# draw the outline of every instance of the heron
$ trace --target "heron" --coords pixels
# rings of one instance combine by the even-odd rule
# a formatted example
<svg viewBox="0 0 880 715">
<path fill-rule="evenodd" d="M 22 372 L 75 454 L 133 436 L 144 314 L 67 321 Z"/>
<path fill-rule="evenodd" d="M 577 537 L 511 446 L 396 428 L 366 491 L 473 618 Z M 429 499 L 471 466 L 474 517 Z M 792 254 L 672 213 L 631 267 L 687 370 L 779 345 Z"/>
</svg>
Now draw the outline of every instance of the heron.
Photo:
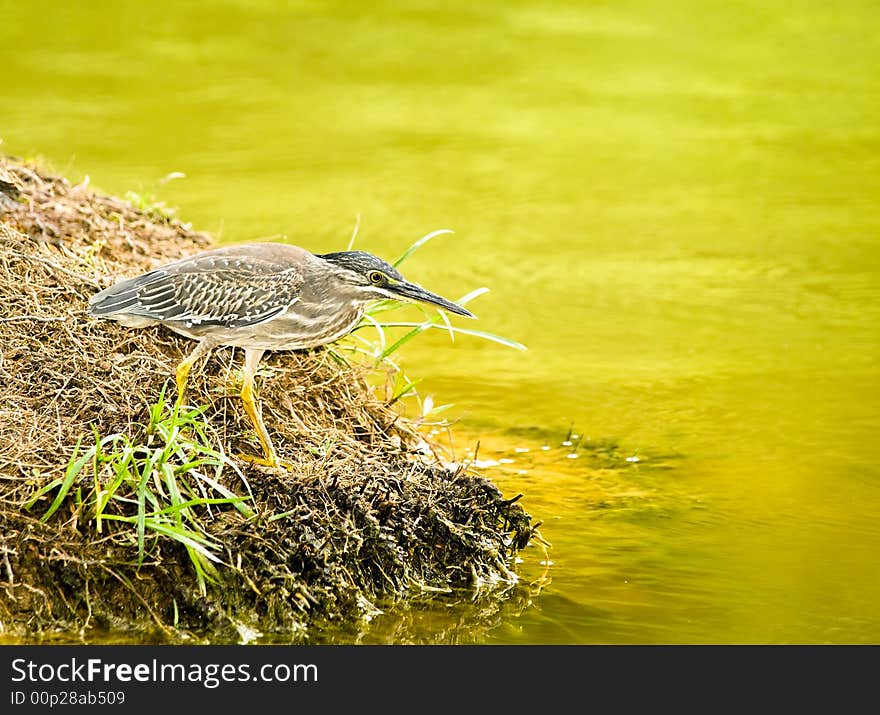
<svg viewBox="0 0 880 715">
<path fill-rule="evenodd" d="M 176 366 L 177 409 L 183 404 L 188 377 L 195 362 L 216 347 L 231 346 L 244 349 L 243 376 L 240 397 L 262 447 L 264 457 L 250 457 L 250 462 L 278 468 L 278 456 L 264 422 L 254 392 L 255 375 L 264 352 L 310 349 L 344 338 L 359 324 L 367 306 L 377 300 L 389 299 L 427 304 L 460 316 L 476 317 L 461 306 L 406 280 L 396 268 L 375 255 L 360 250 L 315 254 L 295 245 L 264 242 L 220 247 L 177 260 L 112 285 L 90 297 L 89 315 L 116 321 L 134 329 L 160 324 L 197 342 L 194 349 Z"/>
</svg>

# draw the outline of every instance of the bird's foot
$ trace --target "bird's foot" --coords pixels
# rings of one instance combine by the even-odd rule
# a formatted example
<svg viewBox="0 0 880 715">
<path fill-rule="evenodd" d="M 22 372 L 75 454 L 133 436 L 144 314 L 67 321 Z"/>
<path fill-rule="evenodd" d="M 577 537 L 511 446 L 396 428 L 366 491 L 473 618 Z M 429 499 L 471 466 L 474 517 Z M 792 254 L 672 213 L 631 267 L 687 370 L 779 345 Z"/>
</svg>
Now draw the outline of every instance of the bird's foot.
<svg viewBox="0 0 880 715">
<path fill-rule="evenodd" d="M 279 460 L 277 457 L 271 458 L 260 456 L 244 454 L 236 454 L 235 457 L 241 460 L 257 466 L 261 466 L 276 469 L 281 469 L 289 471 L 293 471 L 294 468 L 292 464 Z"/>
</svg>

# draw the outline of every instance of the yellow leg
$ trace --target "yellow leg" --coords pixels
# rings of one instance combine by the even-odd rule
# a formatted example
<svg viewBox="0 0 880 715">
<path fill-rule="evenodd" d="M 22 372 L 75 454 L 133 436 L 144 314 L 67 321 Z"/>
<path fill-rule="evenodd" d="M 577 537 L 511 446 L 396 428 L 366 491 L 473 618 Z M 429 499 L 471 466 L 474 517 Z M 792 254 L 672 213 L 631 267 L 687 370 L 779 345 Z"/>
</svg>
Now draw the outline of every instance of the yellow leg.
<svg viewBox="0 0 880 715">
<path fill-rule="evenodd" d="M 207 340 L 203 339 L 198 343 L 196 347 L 176 368 L 177 399 L 176 404 L 176 410 L 183 404 L 189 374 L 195 362 L 203 355 L 212 349 L 213 344 Z"/>
<path fill-rule="evenodd" d="M 254 376 L 259 362 L 263 354 L 264 350 L 245 349 L 245 360 L 243 374 L 243 383 L 240 395 L 245 409 L 256 431 L 265 455 L 265 459 L 246 457 L 247 461 L 272 467 L 279 467 L 279 462 L 273 444 L 263 422 L 260 409 L 256 402 L 254 394 Z"/>
</svg>

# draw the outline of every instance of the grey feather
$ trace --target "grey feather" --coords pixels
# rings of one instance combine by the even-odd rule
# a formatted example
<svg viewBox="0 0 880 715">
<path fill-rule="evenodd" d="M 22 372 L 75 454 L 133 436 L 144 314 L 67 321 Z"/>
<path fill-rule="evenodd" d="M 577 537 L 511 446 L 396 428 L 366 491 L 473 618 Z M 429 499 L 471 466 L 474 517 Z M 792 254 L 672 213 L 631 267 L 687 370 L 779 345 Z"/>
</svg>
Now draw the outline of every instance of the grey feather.
<svg viewBox="0 0 880 715">
<path fill-rule="evenodd" d="M 302 281 L 300 274 L 285 263 L 257 256 L 230 255 L 232 251 L 220 250 L 175 262 L 119 283 L 93 296 L 90 302 L 90 314 L 111 317 L 116 314 L 125 314 L 168 323 L 173 322 L 187 325 L 237 327 L 254 325 L 273 319 L 296 302 Z"/>
</svg>

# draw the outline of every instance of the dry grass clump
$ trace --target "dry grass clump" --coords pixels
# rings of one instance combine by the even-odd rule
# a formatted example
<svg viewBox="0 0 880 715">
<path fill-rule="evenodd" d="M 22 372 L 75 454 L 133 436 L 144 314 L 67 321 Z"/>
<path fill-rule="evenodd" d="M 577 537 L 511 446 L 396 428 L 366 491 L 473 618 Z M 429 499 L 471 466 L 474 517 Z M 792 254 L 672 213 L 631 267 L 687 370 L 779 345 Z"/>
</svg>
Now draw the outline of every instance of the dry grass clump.
<svg viewBox="0 0 880 715">
<path fill-rule="evenodd" d="M 514 554 L 534 535 L 529 516 L 490 482 L 459 468 L 452 471 L 430 456 L 420 432 L 366 384 L 367 367 L 347 364 L 331 350 L 270 354 L 262 365 L 260 386 L 264 417 L 280 456 L 292 468 L 275 472 L 229 456 L 260 453 L 259 444 L 237 398 L 238 370 L 230 349 L 218 350 L 192 373 L 186 402 L 204 409 L 191 415 L 199 429 L 176 426 L 156 403 L 193 343 L 161 328 L 133 330 L 87 317 L 88 297 L 116 280 L 211 245 L 209 238 L 159 211 L 144 210 L 9 159 L 0 159 L 0 594 L 0 622 L 5 631 L 30 634 L 61 628 L 75 631 L 94 624 L 127 629 L 157 628 L 172 640 L 187 632 L 208 639 L 235 640 L 250 629 L 308 638 L 308 627 L 324 620 L 352 619 L 370 612 L 376 599 L 514 578 L 509 565 Z M 67 466 L 87 448 L 108 435 L 122 436 L 104 445 L 126 459 L 89 458 L 72 471 Z M 199 543 L 149 531 L 150 519 L 160 515 L 172 533 L 178 526 Z M 179 492 L 178 501 L 143 518 L 144 503 Z M 246 500 L 210 499 L 205 483 Z M 171 425 L 173 445 L 156 428 L 157 419 Z M 168 464 L 150 457 L 155 444 Z"/>
</svg>

